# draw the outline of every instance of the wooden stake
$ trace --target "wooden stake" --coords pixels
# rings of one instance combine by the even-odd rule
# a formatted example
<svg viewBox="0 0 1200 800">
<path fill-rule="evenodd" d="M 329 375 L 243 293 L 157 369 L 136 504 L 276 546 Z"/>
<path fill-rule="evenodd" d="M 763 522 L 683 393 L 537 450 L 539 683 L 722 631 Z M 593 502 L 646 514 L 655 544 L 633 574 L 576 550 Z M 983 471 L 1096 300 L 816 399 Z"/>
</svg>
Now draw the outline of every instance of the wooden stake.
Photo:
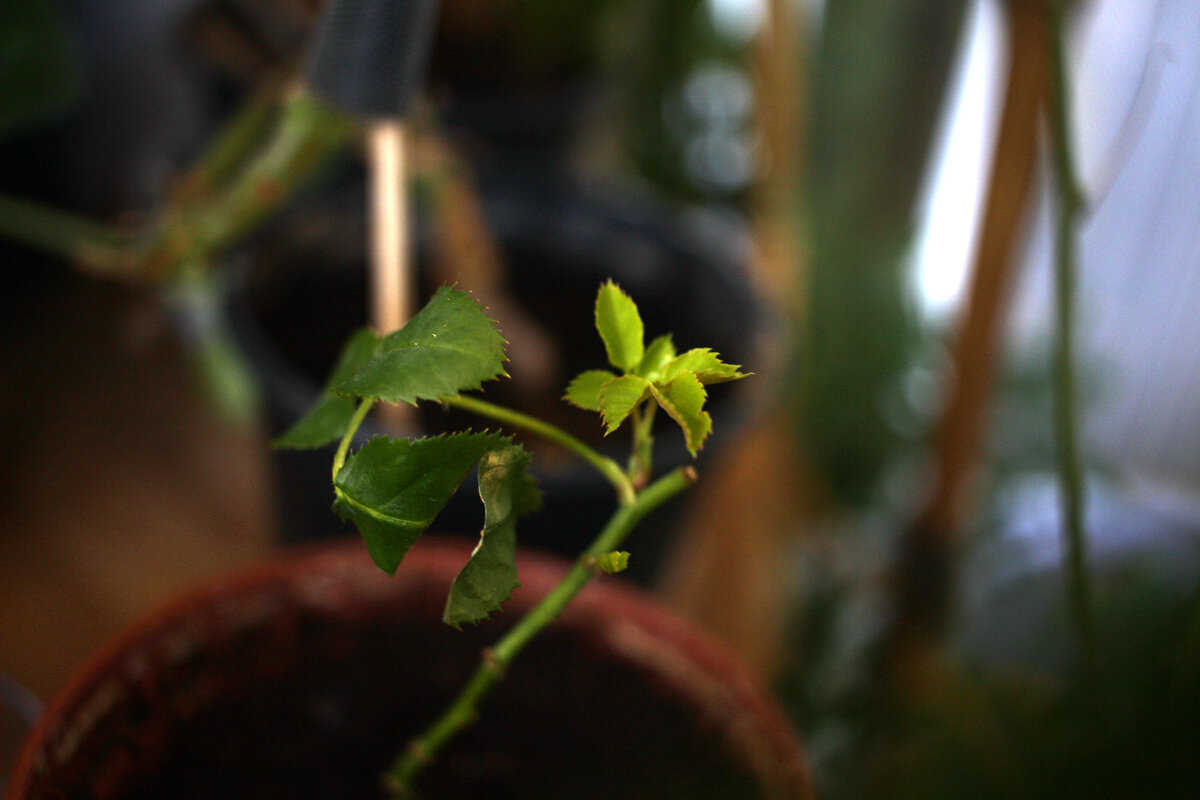
<svg viewBox="0 0 1200 800">
<path fill-rule="evenodd" d="M 371 323 L 380 334 L 387 334 L 401 328 L 412 314 L 412 284 L 411 247 L 407 225 L 408 212 L 405 185 L 405 132 L 403 122 L 397 118 L 375 121 L 367 130 L 367 153 L 369 180 L 369 209 Z M 400 430 L 409 426 L 411 416 L 407 407 L 381 403 L 378 408 L 387 427 Z"/>
</svg>

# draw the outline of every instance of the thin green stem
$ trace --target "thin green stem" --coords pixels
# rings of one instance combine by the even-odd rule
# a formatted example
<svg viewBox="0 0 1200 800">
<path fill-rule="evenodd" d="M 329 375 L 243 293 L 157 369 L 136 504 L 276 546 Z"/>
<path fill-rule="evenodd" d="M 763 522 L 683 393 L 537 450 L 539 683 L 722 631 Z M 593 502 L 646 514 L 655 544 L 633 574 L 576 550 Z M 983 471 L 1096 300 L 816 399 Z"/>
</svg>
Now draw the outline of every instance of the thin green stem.
<svg viewBox="0 0 1200 800">
<path fill-rule="evenodd" d="M 0 236 L 61 257 L 78 265 L 98 267 L 108 260 L 127 242 L 128 238 L 112 228 L 79 216 L 24 199 L 0 196 Z"/>
<path fill-rule="evenodd" d="M 296 189 L 345 144 L 355 127 L 344 114 L 321 103 L 303 88 L 293 89 L 282 103 L 274 130 L 267 132 L 268 124 L 276 118 L 274 105 L 263 98 L 252 103 L 191 173 L 180 192 L 149 229 L 130 237 L 76 216 L 32 202 L 0 197 L 0 235 L 64 257 L 93 272 L 141 281 L 166 279 L 187 264 L 213 262 L 213 256 L 261 223 L 295 193 Z"/>
<path fill-rule="evenodd" d="M 654 439 L 651 433 L 658 405 L 653 401 L 648 401 L 643 406 L 635 408 L 631 416 L 632 428 L 632 450 L 628 470 L 629 478 L 635 487 L 645 486 L 652 473 Z"/>
<path fill-rule="evenodd" d="M 351 419 L 335 453 L 332 466 L 332 479 L 336 481 L 336 477 L 344 464 L 351 444 L 358 430 L 374 403 L 374 399 L 363 399 L 360 403 Z"/>
<path fill-rule="evenodd" d="M 614 487 L 622 504 L 629 504 L 634 501 L 636 493 L 632 484 L 618 463 L 598 452 L 573 436 L 552 425 L 534 417 L 470 396 L 459 395 L 440 398 L 446 405 L 462 409 L 507 425 L 522 429 L 555 443 L 571 451 L 602 474 Z"/>
<path fill-rule="evenodd" d="M 295 87 L 287 96 L 280 111 L 278 124 L 258 152 L 251 157 L 222 193 L 169 210 L 145 239 L 129 271 L 139 276 L 153 278 L 169 274 L 181 262 L 197 256 L 208 256 L 230 245 L 273 213 L 347 141 L 355 127 L 344 114 L 323 104 L 304 89 Z"/>
<path fill-rule="evenodd" d="M 1049 4 L 1052 81 L 1049 112 L 1053 137 L 1054 168 L 1058 191 L 1055 270 L 1057 313 L 1057 330 L 1054 360 L 1055 420 L 1064 538 L 1067 557 L 1067 579 L 1070 610 L 1079 641 L 1081 672 L 1086 683 L 1093 686 L 1095 678 L 1095 644 L 1090 581 L 1087 565 L 1087 542 L 1083 524 L 1084 490 L 1081 460 L 1078 443 L 1077 398 L 1074 352 L 1076 225 L 1083 203 L 1073 159 L 1064 48 L 1064 4 L 1059 0 L 1053 0 Z"/>
<path fill-rule="evenodd" d="M 210 193 L 235 174 L 235 170 L 242 165 L 265 136 L 280 107 L 278 83 L 273 81 L 260 89 L 240 107 L 232 119 L 227 122 L 200 160 L 188 170 L 171 199 L 176 206 L 193 202 Z"/>
<path fill-rule="evenodd" d="M 411 798 L 413 780 L 454 736 L 477 718 L 479 704 L 528 642 L 556 619 L 570 602 L 596 574 L 595 562 L 597 558 L 617 548 L 640 521 L 650 512 L 695 482 L 695 472 L 690 466 L 672 471 L 640 492 L 632 503 L 620 505 L 605 527 L 559 583 L 492 648 L 485 651 L 480 664 L 458 696 L 440 717 L 423 733 L 412 741 L 385 776 L 385 785 L 394 798 Z"/>
<path fill-rule="evenodd" d="M 342 112 L 325 105 L 305 90 L 295 89 L 285 100 L 277 132 L 255 158 L 250 162 L 224 196 L 217 200 L 198 224 L 207 246 L 222 246 L 258 224 L 276 209 L 336 151 L 347 141 L 355 127 Z"/>
</svg>

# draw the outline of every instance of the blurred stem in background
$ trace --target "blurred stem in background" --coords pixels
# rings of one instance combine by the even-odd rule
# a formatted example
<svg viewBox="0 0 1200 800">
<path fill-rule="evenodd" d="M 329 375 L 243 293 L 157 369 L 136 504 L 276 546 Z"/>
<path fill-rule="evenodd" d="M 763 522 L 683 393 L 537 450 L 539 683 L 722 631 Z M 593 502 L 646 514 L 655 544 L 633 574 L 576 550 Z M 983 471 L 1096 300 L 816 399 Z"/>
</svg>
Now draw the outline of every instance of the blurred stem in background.
<svg viewBox="0 0 1200 800">
<path fill-rule="evenodd" d="M 888 641 L 881 651 L 881 666 L 908 684 L 924 654 L 939 643 L 949 614 L 961 545 L 977 498 L 971 496 L 982 460 L 981 441 L 992 399 L 1014 263 L 1014 253 L 1032 197 L 1034 167 L 1038 160 L 1039 132 L 1048 81 L 1047 32 L 1041 0 L 1015 0 L 1007 4 L 1008 73 L 999 130 L 992 159 L 981 230 L 973 261 L 964 315 L 954 336 L 946 401 L 932 436 L 933 475 L 929 496 L 913 523 L 902 532 L 894 581 L 894 618 Z"/>
<path fill-rule="evenodd" d="M 178 314 L 201 381 L 227 419 L 241 424 L 252 420 L 257 412 L 256 388 L 219 311 L 218 292 L 210 271 L 225 253 L 279 210 L 348 144 L 356 128 L 348 118 L 318 101 L 300 85 L 280 91 L 279 83 L 275 81 L 250 98 L 186 174 L 154 218 L 140 230 L 128 231 L 95 222 L 36 202 L 0 196 L 0 236 L 64 258 L 92 274 L 161 288 Z"/>
<path fill-rule="evenodd" d="M 807 472 L 794 445 L 795 398 L 780 398 L 780 353 L 762 352 L 756 370 L 769 381 L 754 399 L 755 412 L 706 472 L 707 490 L 693 498 L 662 576 L 661 589 L 672 604 L 728 642 L 765 681 L 774 678 L 786 656 L 783 648 L 788 604 L 787 562 L 798 520 L 812 510 L 805 507 L 811 495 Z M 802 219 L 797 188 L 803 155 L 802 112 L 806 45 L 802 16 L 790 0 L 767 0 L 766 16 L 750 51 L 756 101 L 754 118 L 759 150 L 748 210 L 755 247 L 752 276 L 773 317 L 794 327 L 801 314 L 799 298 L 805 266 L 805 233 L 796 222 Z M 716 584 L 724 588 L 719 594 L 711 590 Z"/>
<path fill-rule="evenodd" d="M 942 100 L 962 28 L 964 0 L 897 0 L 885 4 L 863 0 L 831 0 L 825 7 L 822 32 L 814 62 L 808 119 L 807 194 L 812 251 L 807 286 L 808 319 L 800 332 L 804 410 L 801 436 L 835 501 L 860 505 L 869 499 L 899 439 L 885 418 L 888 396 L 895 393 L 914 346 L 916 336 L 906 284 L 906 258 L 914 229 L 917 201 Z"/>
<path fill-rule="evenodd" d="M 1077 225 L 1085 203 L 1074 163 L 1069 86 L 1064 51 L 1066 3 L 1062 0 L 1046 0 L 1050 29 L 1050 59 L 1052 75 L 1048 112 L 1052 137 L 1053 166 L 1057 205 L 1055 252 L 1056 336 L 1054 362 L 1055 437 L 1057 446 L 1060 497 L 1069 611 L 1078 636 L 1080 674 L 1086 687 L 1097 691 L 1096 650 L 1084 520 L 1084 483 L 1078 439 L 1076 378 L 1074 345 L 1076 249 Z"/>
</svg>

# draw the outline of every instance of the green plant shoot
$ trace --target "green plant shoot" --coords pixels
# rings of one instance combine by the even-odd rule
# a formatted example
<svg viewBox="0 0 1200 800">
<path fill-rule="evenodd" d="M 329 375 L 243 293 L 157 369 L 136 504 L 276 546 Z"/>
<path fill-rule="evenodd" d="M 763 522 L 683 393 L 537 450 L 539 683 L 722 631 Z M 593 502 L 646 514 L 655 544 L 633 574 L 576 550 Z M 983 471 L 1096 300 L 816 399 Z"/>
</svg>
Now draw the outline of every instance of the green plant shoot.
<svg viewBox="0 0 1200 800">
<path fill-rule="evenodd" d="M 564 399 L 575 406 L 600 413 L 608 435 L 614 432 L 628 419 L 632 420 L 634 445 L 628 472 L 636 485 L 644 485 L 651 473 L 653 438 L 651 434 L 656 408 L 661 408 L 682 428 L 689 453 L 695 456 L 712 430 L 711 416 L 703 409 L 707 398 L 706 384 L 736 380 L 747 376 L 738 365 L 724 364 L 715 352 L 707 348 L 698 348 L 677 354 L 671 335 L 661 335 L 645 346 L 643 322 L 634 301 L 610 280 L 600 287 L 595 306 L 595 325 L 605 345 L 610 365 L 622 371 L 620 375 L 607 370 L 588 370 L 576 377 L 567 388 Z"/>
<path fill-rule="evenodd" d="M 472 469 L 477 467 L 479 494 L 484 506 L 480 541 L 451 586 L 442 619 L 453 628 L 482 621 L 499 609 L 519 584 L 515 560 L 518 518 L 541 508 L 541 495 L 529 473 L 530 454 L 506 434 L 468 431 L 411 439 L 377 436 L 350 452 L 356 432 L 375 402 L 440 402 L 549 439 L 569 449 L 599 471 L 617 493 L 617 510 L 562 582 L 489 651 L 456 702 L 400 755 L 384 780 L 395 797 L 411 797 L 413 779 L 449 739 L 476 716 L 478 702 L 526 643 L 551 622 L 593 576 L 625 570 L 630 554 L 616 549 L 641 518 L 695 481 L 691 467 L 677 469 L 652 482 L 651 429 L 656 409 L 661 408 L 681 427 L 689 451 L 695 456 L 712 430 L 705 385 L 747 377 L 738 366 L 726 364 L 706 347 L 678 354 L 669 335 L 644 343 L 644 325 L 634 301 L 610 280 L 601 286 L 595 304 L 595 323 L 614 371 L 590 369 L 570 382 L 564 398 L 573 405 L 599 413 L 607 436 L 632 419 L 632 453 L 626 469 L 572 436 L 536 418 L 463 394 L 505 374 L 505 342 L 496 324 L 466 292 L 445 286 L 400 330 L 382 337 L 365 328 L 350 336 L 317 404 L 274 444 L 282 448 L 319 448 L 338 441 L 332 472 L 335 513 L 356 525 L 375 564 L 393 575 L 410 548 L 427 529 Z"/>
</svg>

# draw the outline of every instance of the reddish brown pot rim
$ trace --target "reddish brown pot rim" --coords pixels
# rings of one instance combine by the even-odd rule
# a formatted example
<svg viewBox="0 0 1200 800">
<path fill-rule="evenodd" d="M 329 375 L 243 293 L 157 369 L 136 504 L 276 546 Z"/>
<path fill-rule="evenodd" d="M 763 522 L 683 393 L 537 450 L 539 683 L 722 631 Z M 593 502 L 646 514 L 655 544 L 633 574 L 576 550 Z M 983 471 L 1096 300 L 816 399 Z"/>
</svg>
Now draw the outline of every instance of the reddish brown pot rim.
<svg viewBox="0 0 1200 800">
<path fill-rule="evenodd" d="M 232 577 L 220 579 L 188 593 L 136 623 L 97 652 L 47 705 L 44 715 L 24 743 L 9 783 L 9 800 L 28 800 L 38 777 L 70 759 L 77 742 L 115 700 L 114 685 L 152 681 L 153 668 L 184 657 L 188 648 L 213 636 L 212 630 L 253 624 L 289 605 L 325 608 L 380 604 L 401 597 L 427 596 L 430 581 L 446 590 L 471 551 L 467 541 L 426 537 L 411 550 L 395 577 L 389 578 L 372 563 L 358 540 L 295 550 Z M 579 629 L 624 660 L 636 666 L 692 707 L 705 725 L 719 731 L 727 749 L 760 780 L 770 797 L 803 799 L 815 797 L 803 751 L 789 720 L 770 696 L 720 643 L 659 603 L 652 596 L 617 579 L 601 577 L 587 586 L 555 624 Z M 569 565 L 563 560 L 524 550 L 517 556 L 521 584 L 501 612 L 513 620 L 530 608 L 558 582 Z"/>
</svg>

